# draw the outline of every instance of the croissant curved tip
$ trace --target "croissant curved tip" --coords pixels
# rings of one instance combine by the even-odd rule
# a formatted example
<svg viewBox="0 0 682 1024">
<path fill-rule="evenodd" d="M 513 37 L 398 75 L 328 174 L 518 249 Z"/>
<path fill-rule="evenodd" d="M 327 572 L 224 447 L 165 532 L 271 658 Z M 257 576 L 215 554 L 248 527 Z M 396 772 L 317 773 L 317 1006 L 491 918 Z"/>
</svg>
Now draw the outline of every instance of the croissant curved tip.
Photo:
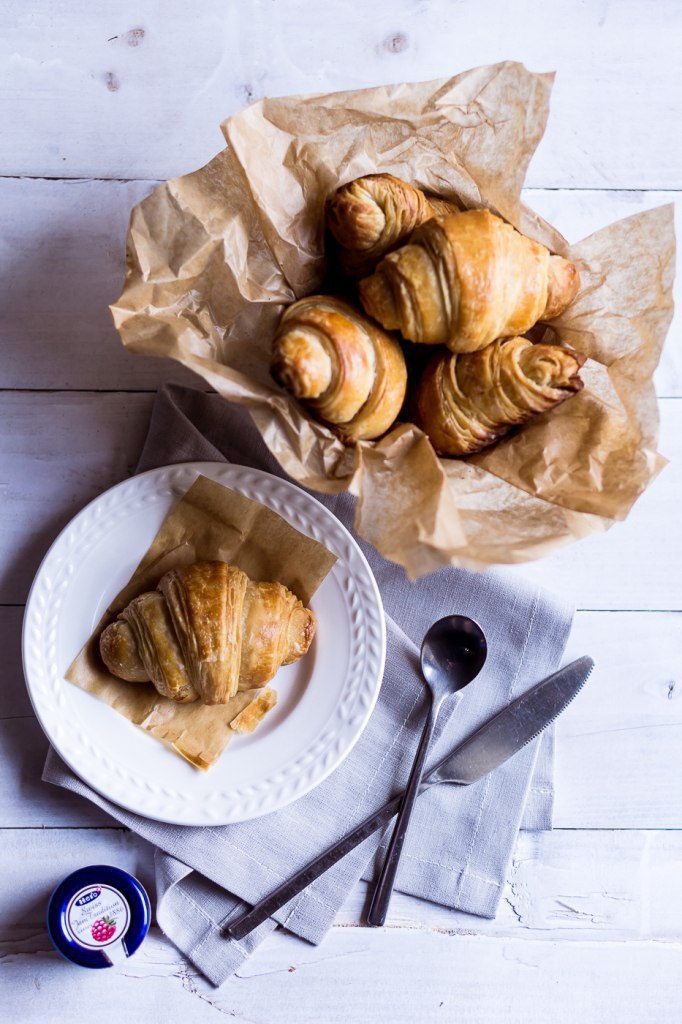
<svg viewBox="0 0 682 1024">
<path fill-rule="evenodd" d="M 271 363 L 271 374 L 281 385 L 298 399 L 314 399 L 323 394 L 330 385 L 332 369 L 330 357 L 318 339 L 302 329 L 290 329 L 281 334 L 275 339 Z"/>
<path fill-rule="evenodd" d="M 130 627 L 127 623 L 118 619 L 105 628 L 100 636 L 99 645 L 100 656 L 105 666 L 111 674 L 128 682 L 149 682 L 150 679 L 138 654 L 134 636 Z"/>
<path fill-rule="evenodd" d="M 529 343 L 519 351 L 519 360 L 524 372 L 529 378 L 542 387 L 551 387 L 563 391 L 574 393 L 583 389 L 584 385 L 579 373 L 587 358 L 584 354 L 567 346 Z"/>
<path fill-rule="evenodd" d="M 581 281 L 579 271 L 575 264 L 559 256 L 552 255 L 549 260 L 547 302 L 541 319 L 546 320 L 556 317 L 566 310 L 575 298 L 580 288 Z"/>
<path fill-rule="evenodd" d="M 305 655 L 309 649 L 315 636 L 317 621 L 314 613 L 299 601 L 293 611 L 289 631 L 289 645 L 286 659 L 281 663 L 288 666 Z"/>
<path fill-rule="evenodd" d="M 381 238 L 386 222 L 386 215 L 381 206 L 365 186 L 366 179 L 358 179 L 339 188 L 327 201 L 325 209 L 325 218 L 328 229 L 339 244 L 346 249 L 359 252 L 373 247 Z"/>
</svg>

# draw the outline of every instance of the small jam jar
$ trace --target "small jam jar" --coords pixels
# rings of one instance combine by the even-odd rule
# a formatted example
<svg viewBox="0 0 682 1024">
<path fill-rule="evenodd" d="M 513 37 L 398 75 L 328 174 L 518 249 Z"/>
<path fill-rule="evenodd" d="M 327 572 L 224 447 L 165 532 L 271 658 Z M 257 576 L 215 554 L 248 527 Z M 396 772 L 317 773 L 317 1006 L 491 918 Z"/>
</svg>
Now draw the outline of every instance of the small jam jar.
<svg viewBox="0 0 682 1024">
<path fill-rule="evenodd" d="M 142 943 L 148 931 L 151 918 L 150 901 L 144 888 L 135 877 L 116 867 L 105 865 L 92 865 L 80 869 L 67 876 L 52 893 L 47 909 L 47 925 L 51 940 L 59 953 L 67 959 L 80 966 L 91 968 L 107 968 L 132 956 Z"/>
</svg>

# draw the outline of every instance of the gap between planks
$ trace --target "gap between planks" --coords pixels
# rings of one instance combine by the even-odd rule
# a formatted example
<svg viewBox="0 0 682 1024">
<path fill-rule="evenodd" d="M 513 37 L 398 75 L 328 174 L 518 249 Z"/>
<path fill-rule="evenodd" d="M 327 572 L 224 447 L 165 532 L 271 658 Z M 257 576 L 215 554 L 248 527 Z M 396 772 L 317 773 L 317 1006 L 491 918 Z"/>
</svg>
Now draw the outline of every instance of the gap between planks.
<svg viewBox="0 0 682 1024">
<path fill-rule="evenodd" d="M 61 175 L 6 174 L 0 173 L 0 181 L 35 181 L 58 182 L 82 184 L 97 183 L 109 183 L 130 184 L 145 182 L 153 186 L 158 186 L 171 179 L 140 176 L 136 177 Z M 639 187 L 599 186 L 598 185 L 578 186 L 540 185 L 524 186 L 524 192 L 529 193 L 557 192 L 631 193 L 636 194 L 651 192 L 666 192 L 675 193 L 682 192 L 682 187 L 673 187 L 662 184 L 651 184 Z"/>
<path fill-rule="evenodd" d="M 586 832 L 602 834 L 641 833 L 652 832 L 677 834 L 682 832 L 682 825 L 678 827 L 670 826 L 658 826 L 654 827 L 646 826 L 603 826 L 593 825 L 584 829 L 577 826 L 552 825 L 551 833 L 559 833 L 580 835 Z M 74 825 L 59 824 L 57 825 L 0 825 L 0 835 L 5 832 L 55 832 L 86 831 L 91 833 L 102 832 L 118 832 L 136 834 L 128 826 L 118 825 L 86 825 L 82 824 Z"/>
</svg>

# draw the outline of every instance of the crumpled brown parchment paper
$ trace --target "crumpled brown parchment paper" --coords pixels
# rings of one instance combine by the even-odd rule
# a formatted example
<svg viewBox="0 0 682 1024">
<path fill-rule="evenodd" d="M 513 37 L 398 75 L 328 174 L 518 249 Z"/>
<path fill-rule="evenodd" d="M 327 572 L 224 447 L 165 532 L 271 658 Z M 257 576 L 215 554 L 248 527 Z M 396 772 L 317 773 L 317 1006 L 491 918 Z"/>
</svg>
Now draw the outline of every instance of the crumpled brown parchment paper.
<svg viewBox="0 0 682 1024">
<path fill-rule="evenodd" d="M 135 352 L 173 357 L 200 375 L 227 399 L 246 404 L 267 445 L 290 476 L 306 487 L 325 492 L 348 490 L 357 495 L 356 529 L 385 556 L 403 565 L 412 578 L 449 564 L 475 568 L 534 559 L 623 518 L 666 461 L 657 453 L 658 417 L 652 379 L 671 317 L 675 249 L 672 206 L 665 206 L 622 220 L 573 245 L 519 200 L 526 169 L 546 125 L 553 75 L 529 73 L 521 64 L 509 62 L 468 71 L 451 79 L 313 96 L 263 99 L 223 123 L 227 147 L 202 169 L 164 184 L 133 210 L 128 237 L 126 287 L 111 311 L 125 345 Z M 382 440 L 345 447 L 328 429 L 313 420 L 269 378 L 271 339 L 284 304 L 321 289 L 325 270 L 322 217 L 325 196 L 347 180 L 376 171 L 387 171 L 445 197 L 456 197 L 468 207 L 486 206 L 579 266 L 583 285 L 575 303 L 552 324 L 551 336 L 588 354 L 582 393 L 490 449 L 464 460 L 439 459 L 422 433 L 412 424 L 398 424 Z"/>
<path fill-rule="evenodd" d="M 155 587 L 163 574 L 172 568 L 204 560 L 222 560 L 238 566 L 254 580 L 278 580 L 307 604 L 337 559 L 323 545 L 299 532 L 273 510 L 201 475 L 181 499 L 171 509 L 126 587 L 116 596 L 66 674 L 66 679 L 113 707 L 117 712 L 203 770 L 216 762 L 234 735 L 229 723 L 263 691 L 259 688 L 239 692 L 228 704 L 208 706 L 198 702 L 180 704 L 158 694 L 151 684 L 133 684 L 116 678 L 107 671 L 99 655 L 99 636 L 103 630 L 134 597 Z"/>
</svg>

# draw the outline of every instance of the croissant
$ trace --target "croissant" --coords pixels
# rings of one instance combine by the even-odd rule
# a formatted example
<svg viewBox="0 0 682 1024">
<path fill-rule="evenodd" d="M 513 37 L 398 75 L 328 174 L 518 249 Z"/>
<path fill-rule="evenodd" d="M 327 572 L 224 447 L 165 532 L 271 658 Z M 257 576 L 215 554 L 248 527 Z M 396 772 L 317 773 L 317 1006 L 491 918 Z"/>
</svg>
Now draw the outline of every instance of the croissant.
<svg viewBox="0 0 682 1024">
<path fill-rule="evenodd" d="M 325 211 L 326 225 L 340 246 L 340 259 L 343 271 L 352 276 L 360 276 L 369 272 L 385 254 L 407 239 L 414 229 L 434 216 L 444 216 L 457 211 L 458 207 L 453 203 L 427 195 L 419 189 L 390 174 L 380 173 L 361 177 L 342 186 L 327 200 Z"/>
<path fill-rule="evenodd" d="M 474 352 L 502 337 L 516 336 L 530 329 L 539 320 L 548 320 L 562 313 L 576 295 L 581 281 L 575 265 L 551 253 L 542 245 L 521 234 L 503 220 L 484 209 L 467 211 L 439 219 L 430 219 L 414 232 L 408 244 L 383 258 L 373 275 L 359 282 L 360 299 L 367 313 L 388 329 L 398 329 L 408 340 L 429 344 L 445 344 L 454 352 Z"/>
<path fill-rule="evenodd" d="M 161 578 L 157 590 L 137 596 L 101 634 L 99 647 L 103 662 L 113 675 L 131 682 L 151 681 L 160 694 L 180 703 L 200 700 L 207 704 L 225 704 L 240 690 L 261 687 L 273 677 L 281 665 L 291 664 L 305 654 L 313 640 L 316 622 L 313 614 L 286 587 L 277 582 L 252 582 L 241 569 L 218 561 L 206 561 L 171 570 Z"/>
<path fill-rule="evenodd" d="M 284 311 L 274 342 L 271 370 L 274 377 L 298 399 L 303 401 L 318 418 L 333 426 L 342 439 L 350 442 L 375 438 L 386 432 L 396 419 L 405 397 L 407 378 L 405 361 L 399 342 L 342 299 L 318 295 L 298 300 Z"/>
<path fill-rule="evenodd" d="M 502 341 L 497 341 L 478 352 L 463 354 L 442 351 L 429 362 L 417 386 L 414 400 L 415 420 L 429 437 L 436 451 L 442 455 L 461 456 L 473 453 L 493 443 L 517 425 L 549 410 L 583 388 L 578 372 L 585 361 L 584 355 L 571 349 L 554 345 L 534 344 L 526 338 L 515 337 Z"/>
</svg>

